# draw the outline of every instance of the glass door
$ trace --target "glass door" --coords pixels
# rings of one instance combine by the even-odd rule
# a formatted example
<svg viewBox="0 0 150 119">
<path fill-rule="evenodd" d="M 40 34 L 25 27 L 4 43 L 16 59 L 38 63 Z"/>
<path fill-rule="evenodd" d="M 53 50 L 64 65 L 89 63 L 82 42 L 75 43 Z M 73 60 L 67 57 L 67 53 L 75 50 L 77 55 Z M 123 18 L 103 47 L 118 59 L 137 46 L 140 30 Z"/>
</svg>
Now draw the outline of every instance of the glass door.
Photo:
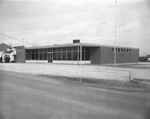
<svg viewBox="0 0 150 119">
<path fill-rule="evenodd" d="M 50 52 L 48 54 L 48 62 L 51 63 L 53 62 L 53 54 L 54 53 Z"/>
</svg>

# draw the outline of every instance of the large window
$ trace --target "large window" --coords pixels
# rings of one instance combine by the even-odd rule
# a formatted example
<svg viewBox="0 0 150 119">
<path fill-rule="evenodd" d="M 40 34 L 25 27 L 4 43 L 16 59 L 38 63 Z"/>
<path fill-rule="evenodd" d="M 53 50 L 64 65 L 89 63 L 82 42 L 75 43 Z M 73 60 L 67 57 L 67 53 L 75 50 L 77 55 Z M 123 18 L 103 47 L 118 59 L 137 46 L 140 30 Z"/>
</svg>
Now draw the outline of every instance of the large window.
<svg viewBox="0 0 150 119">
<path fill-rule="evenodd" d="M 77 60 L 78 58 L 78 53 L 77 52 L 73 52 L 73 60 Z"/>
<path fill-rule="evenodd" d="M 31 57 L 32 54 L 32 50 L 26 50 L 26 60 L 32 60 L 32 55 Z"/>
<path fill-rule="evenodd" d="M 29 60 L 47 60 L 47 49 L 33 49 L 29 50 L 26 50 L 26 59 Z"/>
<path fill-rule="evenodd" d="M 41 60 L 45 59 L 44 58 L 44 54 L 43 53 L 39 53 L 40 59 Z"/>
<path fill-rule="evenodd" d="M 72 52 L 67 52 L 67 60 L 72 60 Z"/>
<path fill-rule="evenodd" d="M 83 47 L 82 58 L 83 62 L 84 60 L 87 61 L 85 60 L 90 60 L 90 48 L 86 47 Z"/>
<path fill-rule="evenodd" d="M 80 47 L 78 46 L 75 47 L 71 47 L 55 48 L 40 49 L 36 49 L 26 50 L 26 59 L 29 60 L 47 60 L 48 56 L 47 57 L 48 53 L 49 52 L 53 53 L 53 60 L 80 60 Z M 85 60 L 90 60 L 90 48 L 86 47 L 82 47 L 82 58 L 83 62 Z"/>
<path fill-rule="evenodd" d="M 66 52 L 62 52 L 62 60 L 66 60 L 67 59 L 66 56 Z"/>
<path fill-rule="evenodd" d="M 57 52 L 55 53 L 54 51 L 53 56 L 54 61 L 55 60 L 58 60 L 58 53 Z"/>
</svg>

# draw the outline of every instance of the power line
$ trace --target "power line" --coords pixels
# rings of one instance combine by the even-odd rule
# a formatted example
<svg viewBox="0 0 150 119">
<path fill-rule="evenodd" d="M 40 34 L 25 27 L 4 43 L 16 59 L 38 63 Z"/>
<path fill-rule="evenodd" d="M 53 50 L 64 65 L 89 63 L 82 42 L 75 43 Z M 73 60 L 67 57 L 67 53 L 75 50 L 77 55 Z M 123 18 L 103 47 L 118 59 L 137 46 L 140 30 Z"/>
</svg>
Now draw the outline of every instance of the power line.
<svg viewBox="0 0 150 119">
<path fill-rule="evenodd" d="M 36 46 L 40 46 L 39 45 L 27 42 L 23 40 L 23 41 L 15 38 L 13 37 L 0 32 L 1 35 L 5 36 L 14 40 L 18 41 L 29 44 Z"/>
</svg>

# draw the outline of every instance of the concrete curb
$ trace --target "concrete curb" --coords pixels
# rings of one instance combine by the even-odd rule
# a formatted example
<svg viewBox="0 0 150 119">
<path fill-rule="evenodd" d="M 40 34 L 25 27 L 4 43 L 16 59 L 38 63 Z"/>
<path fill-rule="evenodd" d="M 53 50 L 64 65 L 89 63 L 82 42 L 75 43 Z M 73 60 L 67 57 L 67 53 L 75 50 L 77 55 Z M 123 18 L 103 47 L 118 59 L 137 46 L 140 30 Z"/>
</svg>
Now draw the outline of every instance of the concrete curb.
<svg viewBox="0 0 150 119">
<path fill-rule="evenodd" d="M 130 81 L 131 81 L 141 84 L 145 84 L 150 85 L 150 82 L 139 81 L 135 79 L 141 79 L 139 78 L 134 78 L 134 74 L 131 69 L 130 74 L 130 79 L 129 77 Z M 144 79 L 142 80 L 146 80 L 148 79 Z"/>
</svg>

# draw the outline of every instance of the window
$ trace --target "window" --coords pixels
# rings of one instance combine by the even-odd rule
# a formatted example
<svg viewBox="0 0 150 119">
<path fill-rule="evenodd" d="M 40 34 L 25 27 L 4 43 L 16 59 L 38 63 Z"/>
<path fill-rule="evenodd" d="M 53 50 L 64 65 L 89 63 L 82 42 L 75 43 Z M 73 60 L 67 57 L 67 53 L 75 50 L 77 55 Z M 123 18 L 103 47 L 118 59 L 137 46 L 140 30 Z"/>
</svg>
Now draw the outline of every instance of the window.
<svg viewBox="0 0 150 119">
<path fill-rule="evenodd" d="M 67 47 L 67 52 L 71 52 L 73 48 L 71 47 Z"/>
<path fill-rule="evenodd" d="M 73 47 L 73 51 L 77 52 L 75 51 L 77 51 L 77 47 Z"/>
<path fill-rule="evenodd" d="M 90 60 L 90 52 L 85 52 L 85 60 Z"/>
<path fill-rule="evenodd" d="M 52 52 L 52 48 L 51 48 L 47 50 L 49 51 L 47 52 Z"/>
<path fill-rule="evenodd" d="M 82 60 L 85 60 L 85 52 L 82 52 Z"/>
<path fill-rule="evenodd" d="M 126 49 L 124 49 L 125 54 L 126 53 Z"/>
<path fill-rule="evenodd" d="M 72 60 L 72 53 L 71 52 L 67 52 L 67 60 Z"/>
<path fill-rule="evenodd" d="M 59 51 L 58 56 L 58 60 L 61 60 L 61 53 Z"/>
<path fill-rule="evenodd" d="M 56 49 L 53 49 L 53 52 L 58 52 L 58 48 L 54 48 Z"/>
<path fill-rule="evenodd" d="M 47 60 L 47 53 L 44 53 L 44 59 L 42 60 Z"/>
<path fill-rule="evenodd" d="M 66 60 L 66 53 L 64 51 L 62 54 L 62 60 Z"/>
<path fill-rule="evenodd" d="M 121 47 L 121 52 L 123 52 L 123 49 Z"/>
<path fill-rule="evenodd" d="M 61 48 L 58 48 L 58 52 L 61 52 Z"/>
<path fill-rule="evenodd" d="M 53 53 L 53 58 L 54 60 L 58 60 L 58 53 Z"/>
<path fill-rule="evenodd" d="M 73 52 L 73 60 L 77 60 L 77 58 L 78 60 L 77 55 L 78 57 L 77 52 Z"/>
<path fill-rule="evenodd" d="M 44 59 L 43 53 L 41 53 L 39 54 L 40 58 L 39 56 L 40 60 L 42 60 Z"/>
<path fill-rule="evenodd" d="M 62 52 L 66 52 L 66 48 L 62 48 Z"/>
<path fill-rule="evenodd" d="M 31 50 L 26 50 L 26 60 L 32 60 L 32 55 L 31 57 L 32 53 Z"/>
</svg>

